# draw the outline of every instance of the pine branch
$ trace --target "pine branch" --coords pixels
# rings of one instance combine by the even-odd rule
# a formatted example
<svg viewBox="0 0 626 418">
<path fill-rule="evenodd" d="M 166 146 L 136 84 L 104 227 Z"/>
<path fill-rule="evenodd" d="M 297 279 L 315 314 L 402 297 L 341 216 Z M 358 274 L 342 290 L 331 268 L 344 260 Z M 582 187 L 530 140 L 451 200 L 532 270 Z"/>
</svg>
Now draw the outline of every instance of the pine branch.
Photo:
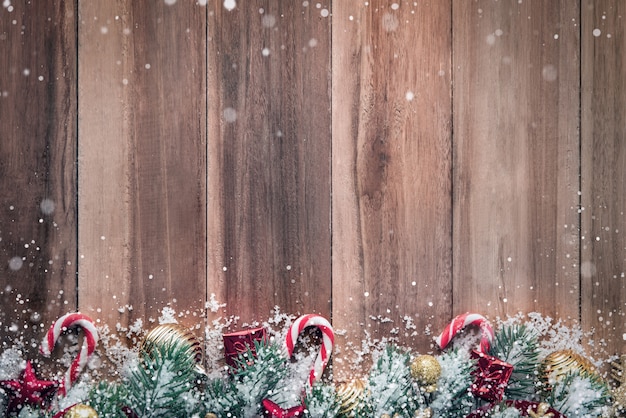
<svg viewBox="0 0 626 418">
<path fill-rule="evenodd" d="M 536 333 L 530 330 L 523 325 L 511 325 L 509 326 L 504 326 L 496 335 L 489 354 L 513 365 L 513 370 L 508 384 L 505 390 L 505 394 L 507 398 L 534 400 L 538 381 L 539 355 L 538 342 Z"/>
<path fill-rule="evenodd" d="M 470 389 L 473 379 L 471 373 L 475 366 L 475 361 L 470 358 L 468 353 L 458 350 L 451 350 L 442 354 L 438 359 L 440 363 L 442 371 L 437 385 L 437 389 L 433 394 L 433 399 L 430 404 L 435 416 L 439 417 L 454 418 L 467 416 L 474 407 L 474 399 Z"/>
<path fill-rule="evenodd" d="M 376 362 L 371 371 L 369 377 L 369 384 L 373 406 L 374 416 L 379 416 L 385 413 L 391 415 L 397 414 L 400 416 L 412 416 L 413 412 L 417 409 L 417 400 L 418 396 L 413 391 L 412 378 L 410 374 L 409 361 L 410 355 L 393 346 L 388 345 Z"/>
<path fill-rule="evenodd" d="M 95 387 L 91 391 L 89 395 L 89 405 L 93 407 L 100 417 L 115 418 L 126 418 L 126 415 L 122 412 L 121 407 L 125 406 L 125 400 L 128 395 L 128 393 L 125 386 L 113 383 L 102 381 Z"/>
<path fill-rule="evenodd" d="M 553 383 L 546 401 L 554 408 L 563 414 L 570 418 L 575 417 L 591 417 L 600 416 L 610 403 L 610 392 L 606 383 L 599 377 L 595 375 L 581 374 L 577 371 L 566 374 Z"/>
<path fill-rule="evenodd" d="M 139 416 L 143 418 L 159 417 L 165 415 L 181 417 L 191 416 L 199 409 L 199 395 L 195 389 L 198 377 L 195 371 L 195 359 L 190 356 L 185 345 L 181 343 L 173 343 L 166 346 L 153 346 L 149 352 L 143 352 L 140 360 L 130 371 L 130 375 L 124 382 L 128 388 L 127 405 Z"/>
</svg>

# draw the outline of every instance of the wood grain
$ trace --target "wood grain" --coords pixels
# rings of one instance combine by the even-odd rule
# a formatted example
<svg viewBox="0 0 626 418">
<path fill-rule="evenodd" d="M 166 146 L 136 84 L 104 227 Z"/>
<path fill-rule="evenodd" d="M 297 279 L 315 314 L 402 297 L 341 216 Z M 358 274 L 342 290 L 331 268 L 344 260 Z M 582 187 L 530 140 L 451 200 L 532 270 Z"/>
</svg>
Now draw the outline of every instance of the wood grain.
<svg viewBox="0 0 626 418">
<path fill-rule="evenodd" d="M 578 321 L 579 267 L 578 175 L 579 171 L 579 6 L 577 1 L 479 1 L 473 2 L 455 1 L 453 14 L 454 38 L 454 164 L 454 312 L 478 311 L 492 317 L 537 311 L 548 316 Z"/>
<path fill-rule="evenodd" d="M 338 351 L 334 363 L 339 377 L 350 368 L 349 359 L 366 334 L 374 341 L 391 336 L 421 351 L 431 350 L 433 342 L 422 334 L 443 327 L 451 313 L 451 96 L 450 70 L 451 46 L 450 29 L 451 3 L 446 1 L 390 4 L 383 1 L 334 2 L 333 11 L 333 324 L 343 333 L 338 339 Z"/>
<path fill-rule="evenodd" d="M 331 292 L 330 221 L 330 19 L 311 3 L 272 1 L 252 1 L 229 11 L 218 2 L 209 10 L 208 75 L 208 129 L 209 135 L 208 168 L 208 278 L 207 291 L 227 307 L 210 315 L 217 317 L 225 314 L 239 316 L 242 323 L 266 319 L 275 305 L 288 314 L 319 313 L 329 318 Z"/>
<path fill-rule="evenodd" d="M 139 318 L 146 329 L 158 318 L 160 309 L 167 306 L 186 316 L 183 322 L 199 326 L 204 325 L 202 311 L 205 298 L 206 210 L 206 103 L 205 92 L 206 7 L 182 2 L 172 4 L 120 1 L 116 2 L 85 2 L 80 4 L 79 47 L 79 249 L 80 253 L 79 284 L 79 306 L 113 327 L 118 323 L 124 328 Z"/>
<path fill-rule="evenodd" d="M 588 330 L 595 329 L 594 341 L 604 340 L 608 354 L 622 354 L 626 346 L 625 340 L 626 326 L 624 322 L 626 294 L 625 282 L 626 262 L 626 131 L 624 120 L 626 109 L 626 34 L 625 30 L 626 4 L 621 1 L 592 1 L 584 0 L 582 8 L 582 63 L 583 67 L 582 90 L 582 142 L 582 258 L 581 267 L 582 289 L 581 305 L 583 326 Z"/>
<path fill-rule="evenodd" d="M 76 92 L 76 4 L 72 1 L 40 3 L 12 2 L 12 6 L 0 8 L 0 296 L 0 336 L 4 350 L 9 340 L 25 342 L 25 350 L 33 354 L 47 327 L 59 316 L 76 308 Z"/>
</svg>

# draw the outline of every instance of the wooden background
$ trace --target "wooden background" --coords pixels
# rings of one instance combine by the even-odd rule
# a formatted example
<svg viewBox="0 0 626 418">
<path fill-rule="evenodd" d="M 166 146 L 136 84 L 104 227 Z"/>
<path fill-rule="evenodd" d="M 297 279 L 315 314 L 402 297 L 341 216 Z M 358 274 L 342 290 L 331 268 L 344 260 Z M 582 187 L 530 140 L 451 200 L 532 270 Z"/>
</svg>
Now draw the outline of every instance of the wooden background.
<svg viewBox="0 0 626 418">
<path fill-rule="evenodd" d="M 368 334 L 374 339 L 392 336 L 420 351 L 432 350 L 432 339 L 455 314 L 473 310 L 493 318 L 535 311 L 596 332 L 596 339 L 605 339 L 608 352 L 624 352 L 626 249 L 626 3 L 620 0 L 593 0 L 241 1 L 230 11 L 230 1 L 5 1 L 0 11 L 0 327 L 4 348 L 21 339 L 28 346 L 40 339 L 52 320 L 76 308 L 115 328 L 142 319 L 146 328 L 165 305 L 184 315 L 181 322 L 197 327 L 221 315 L 238 315 L 242 323 L 269 318 L 274 305 L 291 314 L 316 312 L 330 318 L 338 331 L 339 353 Z M 213 313 L 205 304 L 212 296 L 226 306 Z"/>
</svg>

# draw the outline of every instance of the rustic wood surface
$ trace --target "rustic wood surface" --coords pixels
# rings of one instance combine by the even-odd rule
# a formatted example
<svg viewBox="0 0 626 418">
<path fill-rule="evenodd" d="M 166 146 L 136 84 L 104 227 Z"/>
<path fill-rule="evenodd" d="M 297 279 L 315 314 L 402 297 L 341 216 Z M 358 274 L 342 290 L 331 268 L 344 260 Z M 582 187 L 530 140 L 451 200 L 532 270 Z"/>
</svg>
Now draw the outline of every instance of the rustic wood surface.
<svg viewBox="0 0 626 418">
<path fill-rule="evenodd" d="M 174 4 L 121 1 L 117 2 L 84 2 L 79 5 L 79 184 L 79 307 L 113 327 L 118 323 L 126 327 L 141 318 L 144 327 L 149 329 L 163 307 L 169 306 L 188 317 L 184 322 L 201 326 L 205 296 L 206 212 L 206 107 L 205 90 L 206 8 L 191 4 Z"/>
<path fill-rule="evenodd" d="M 392 7 L 385 1 L 337 2 L 333 5 L 333 323 L 341 333 L 334 365 L 338 369 L 349 370 L 350 351 L 343 360 L 340 350 L 351 347 L 358 348 L 367 333 L 373 340 L 391 336 L 422 351 L 431 349 L 433 341 L 424 338 L 424 331 L 442 329 L 451 314 L 451 165 L 450 2 L 442 1 Z"/>
<path fill-rule="evenodd" d="M 59 315 L 78 308 L 112 327 L 128 328 L 139 318 L 147 330 L 164 306 L 171 306 L 187 325 L 203 326 L 207 299 L 227 304 L 219 308 L 209 302 L 209 318 L 238 315 L 236 327 L 269 317 L 274 306 L 289 314 L 319 313 L 331 319 L 338 333 L 334 362 L 338 380 L 352 369 L 353 352 L 366 336 L 373 341 L 390 336 L 420 352 L 434 351 L 432 339 L 455 314 L 474 310 L 492 318 L 534 311 L 593 329 L 611 354 L 624 351 L 625 198 L 626 165 L 624 115 L 626 104 L 624 3 L 619 0 L 501 0 L 409 2 L 362 1 L 302 2 L 254 0 L 228 10 L 224 1 L 143 3 L 123 0 L 2 5 L 0 11 L 0 334 L 4 345 L 19 334 L 29 345 Z"/>
<path fill-rule="evenodd" d="M 13 2 L 12 7 L 0 9 L 0 260 L 0 338 L 3 344 L 0 350 L 7 348 L 9 342 L 21 336 L 27 352 L 35 353 L 44 329 L 61 314 L 76 307 L 76 72 L 75 1 L 37 3 Z"/>
<path fill-rule="evenodd" d="M 235 315 L 241 318 L 238 325 L 255 320 L 266 320 L 275 306 L 290 314 L 318 313 L 330 318 L 331 286 L 330 163 L 331 159 L 330 70 L 330 17 L 312 4 L 275 1 L 254 1 L 229 11 L 219 2 L 209 4 L 208 45 L 208 199 L 207 258 L 208 268 L 207 291 L 227 306 L 210 316 Z"/>
<path fill-rule="evenodd" d="M 626 3 L 618 0 L 610 1 L 594 1 L 584 0 L 582 10 L 582 129 L 582 225 L 581 229 L 582 257 L 581 268 L 582 286 L 581 299 L 583 329 L 595 329 L 594 340 L 606 342 L 608 354 L 624 354 L 626 327 L 624 321 L 626 294 L 625 283 L 626 265 L 626 130 L 624 122 L 626 111 L 626 34 L 625 29 Z"/>
<path fill-rule="evenodd" d="M 455 313 L 478 310 L 491 317 L 533 312 L 577 322 L 579 317 L 579 140 L 578 129 L 579 107 L 579 6 L 577 1 L 470 2 L 458 1 L 454 3 L 453 28 L 454 96 L 454 192 L 454 275 L 453 296 Z"/>
</svg>

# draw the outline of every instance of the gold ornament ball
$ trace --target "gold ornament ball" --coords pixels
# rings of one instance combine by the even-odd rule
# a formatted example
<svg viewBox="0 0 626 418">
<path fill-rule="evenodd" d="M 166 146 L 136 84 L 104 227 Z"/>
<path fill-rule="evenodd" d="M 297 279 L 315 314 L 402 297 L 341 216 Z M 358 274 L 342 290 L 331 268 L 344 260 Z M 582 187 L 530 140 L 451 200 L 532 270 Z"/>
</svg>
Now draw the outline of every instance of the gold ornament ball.
<svg viewBox="0 0 626 418">
<path fill-rule="evenodd" d="M 98 418 L 98 414 L 94 409 L 87 405 L 81 404 L 77 404 L 68 409 L 63 415 L 63 418 Z"/>
<path fill-rule="evenodd" d="M 205 416 L 205 418 L 217 418 L 217 415 L 213 413 L 207 413 Z"/>
<path fill-rule="evenodd" d="M 336 390 L 336 397 L 340 406 L 339 413 L 343 415 L 348 415 L 353 411 L 358 409 L 363 400 L 368 394 L 367 383 L 363 380 L 359 379 L 355 379 L 351 381 L 339 383 Z"/>
<path fill-rule="evenodd" d="M 414 418 L 431 418 L 432 416 L 432 412 L 431 408 L 426 408 L 424 409 L 420 409 L 415 411 L 414 414 Z"/>
<path fill-rule="evenodd" d="M 441 367 L 437 359 L 431 355 L 420 355 L 414 359 L 410 365 L 411 376 L 419 382 L 423 386 L 429 387 L 436 384 L 441 374 Z"/>
<path fill-rule="evenodd" d="M 626 411 L 626 386 L 617 386 L 619 387 L 612 389 L 613 406 L 618 413 L 624 414 Z"/>
<path fill-rule="evenodd" d="M 544 379 L 546 379 L 549 383 L 560 380 L 563 377 L 569 373 L 575 371 L 584 376 L 589 376 L 595 374 L 595 368 L 589 360 L 572 350 L 566 349 L 553 352 L 546 357 L 543 362 Z"/>
<path fill-rule="evenodd" d="M 144 353 L 148 355 L 158 348 L 168 348 L 175 344 L 181 344 L 185 349 L 187 354 L 195 360 L 196 364 L 196 372 L 202 374 L 206 374 L 202 366 L 203 362 L 203 348 L 196 336 L 188 328 L 176 323 L 169 323 L 159 325 L 152 329 L 144 338 L 140 347 L 140 353 Z"/>
</svg>

